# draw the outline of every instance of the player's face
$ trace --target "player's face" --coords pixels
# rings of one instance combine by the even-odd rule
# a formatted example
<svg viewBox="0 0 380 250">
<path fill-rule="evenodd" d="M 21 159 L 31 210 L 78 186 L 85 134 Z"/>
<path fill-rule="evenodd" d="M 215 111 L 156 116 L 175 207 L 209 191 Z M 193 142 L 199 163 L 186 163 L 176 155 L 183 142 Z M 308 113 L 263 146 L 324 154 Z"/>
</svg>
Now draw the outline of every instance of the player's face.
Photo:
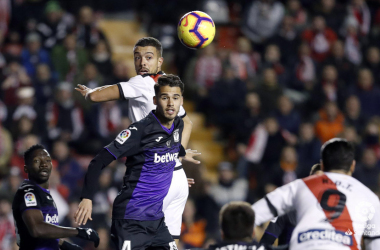
<svg viewBox="0 0 380 250">
<path fill-rule="evenodd" d="M 180 88 L 178 87 L 163 86 L 162 88 L 161 86 L 158 96 L 156 96 L 154 100 L 154 104 L 157 105 L 156 110 L 156 111 L 161 117 L 165 117 L 168 121 L 174 120 L 174 119 L 178 114 L 180 107 L 183 103 L 183 99 Z"/>
<path fill-rule="evenodd" d="M 162 61 L 163 63 L 163 58 L 158 56 L 158 52 L 156 48 L 152 46 L 144 46 L 146 47 L 137 46 L 134 50 L 134 62 L 136 74 L 140 75 L 147 74 L 154 74 L 158 73 L 161 69 Z"/>
<path fill-rule="evenodd" d="M 30 179 L 40 184 L 49 182 L 48 181 L 51 173 L 52 167 L 52 162 L 51 158 L 49 154 L 46 150 L 42 149 L 38 149 L 33 152 L 33 156 L 31 160 L 26 164 L 29 164 L 24 167 L 25 172 L 28 173 L 29 179 Z"/>
</svg>

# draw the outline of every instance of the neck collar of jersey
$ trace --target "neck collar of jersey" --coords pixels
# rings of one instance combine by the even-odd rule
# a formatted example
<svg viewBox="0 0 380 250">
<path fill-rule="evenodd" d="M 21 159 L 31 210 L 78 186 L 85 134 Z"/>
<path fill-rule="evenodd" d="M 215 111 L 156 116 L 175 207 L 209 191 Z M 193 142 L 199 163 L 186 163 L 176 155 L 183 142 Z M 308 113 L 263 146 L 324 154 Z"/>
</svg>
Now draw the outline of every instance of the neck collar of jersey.
<svg viewBox="0 0 380 250">
<path fill-rule="evenodd" d="M 169 134 L 171 134 L 173 132 L 174 128 L 174 121 L 172 124 L 171 128 L 169 129 L 162 125 L 158 118 L 157 118 L 155 114 L 155 110 L 154 110 L 150 112 L 152 113 L 152 114 L 164 130 Z"/>
<path fill-rule="evenodd" d="M 36 185 L 40 188 L 45 192 L 49 194 L 50 194 L 50 193 L 49 189 L 46 189 L 42 187 L 33 181 L 29 179 L 24 179 L 27 181 L 31 182 Z"/>
</svg>

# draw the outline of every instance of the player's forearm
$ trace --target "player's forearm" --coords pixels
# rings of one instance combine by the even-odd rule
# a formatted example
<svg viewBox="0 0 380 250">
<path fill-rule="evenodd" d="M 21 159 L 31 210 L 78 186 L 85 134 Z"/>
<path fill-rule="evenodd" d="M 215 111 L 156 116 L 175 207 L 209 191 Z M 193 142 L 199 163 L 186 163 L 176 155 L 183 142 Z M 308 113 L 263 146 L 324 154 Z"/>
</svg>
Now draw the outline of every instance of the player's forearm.
<svg viewBox="0 0 380 250">
<path fill-rule="evenodd" d="M 78 230 L 75 228 L 64 227 L 58 226 L 44 222 L 41 222 L 36 225 L 35 224 L 32 228 L 28 228 L 29 232 L 30 233 L 32 237 L 37 238 L 56 239 L 61 238 L 74 237 L 78 235 Z"/>
<path fill-rule="evenodd" d="M 193 125 L 193 124 L 190 119 L 188 115 L 186 115 L 183 119 L 182 117 L 184 124 L 184 129 L 183 129 L 181 142 L 182 146 L 186 149 L 188 145 L 188 143 L 190 138 Z"/>
<path fill-rule="evenodd" d="M 118 86 L 116 84 L 114 85 L 108 85 L 100 87 L 94 89 L 85 96 L 86 100 L 89 101 L 97 103 L 98 102 L 104 102 L 109 101 L 116 100 L 120 99 L 120 95 Z"/>
<path fill-rule="evenodd" d="M 106 149 L 102 149 L 94 158 L 90 163 L 86 174 L 85 177 L 81 198 L 84 198 L 92 200 L 95 193 L 98 189 L 98 182 L 101 172 L 101 170 L 110 164 L 115 158 Z"/>
</svg>

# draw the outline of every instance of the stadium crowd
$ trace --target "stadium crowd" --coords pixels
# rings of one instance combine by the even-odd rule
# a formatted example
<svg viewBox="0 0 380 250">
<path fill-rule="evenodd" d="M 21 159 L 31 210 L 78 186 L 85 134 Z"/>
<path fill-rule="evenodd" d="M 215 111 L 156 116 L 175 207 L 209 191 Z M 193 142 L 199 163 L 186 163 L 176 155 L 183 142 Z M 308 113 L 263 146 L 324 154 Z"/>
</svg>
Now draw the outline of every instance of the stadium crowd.
<svg viewBox="0 0 380 250">
<path fill-rule="evenodd" d="M 353 176 L 379 195 L 380 160 L 380 1 L 371 0 L 326 0 L 186 1 L 170 16 L 177 1 L 143 1 L 149 8 L 144 8 L 137 2 L 124 7 L 132 9 L 149 34 L 160 39 L 170 37 L 174 38 L 164 43 L 165 72 L 179 74 L 186 85 L 185 97 L 194 102 L 197 111 L 206 114 L 206 126 L 217 128 L 215 139 L 224 145 L 227 161 L 218 164 L 218 183 L 205 179 L 202 167 L 185 166 L 189 176 L 195 179 L 184 213 L 180 248 L 203 247 L 220 239 L 218 212 L 223 205 L 234 200 L 253 202 L 277 187 L 308 175 L 312 165 L 319 162 L 321 144 L 334 137 L 343 137 L 355 144 L 358 166 Z M 0 1 L 0 250 L 15 249 L 15 231 L 11 210 L 11 200 L 21 181 L 25 178 L 23 152 L 35 143 L 43 143 L 52 154 L 55 166 L 51 178 L 50 189 L 59 209 L 59 221 L 62 226 L 76 226 L 73 217 L 78 205 L 84 174 L 91 158 L 130 123 L 125 102 L 88 103 L 74 89 L 78 83 L 92 88 L 127 81 L 130 69 L 122 62 L 113 61 L 110 46 L 105 35 L 96 25 L 102 13 L 102 1 L 47 1 Z M 121 185 L 125 167 L 123 161 L 115 161 L 101 174 L 99 189 L 94 199 L 93 218 L 89 226 L 96 228 L 101 238 L 99 249 L 113 249 L 109 236 L 111 205 Z M 175 27 L 181 15 L 197 8 L 209 13 L 216 21 L 217 35 L 214 42 L 204 49 L 197 51 L 190 50 L 181 45 L 174 32 L 167 34 L 166 24 Z M 222 11 L 213 17 L 212 2 L 219 4 Z M 83 240 L 71 239 L 86 249 L 91 249 Z"/>
</svg>

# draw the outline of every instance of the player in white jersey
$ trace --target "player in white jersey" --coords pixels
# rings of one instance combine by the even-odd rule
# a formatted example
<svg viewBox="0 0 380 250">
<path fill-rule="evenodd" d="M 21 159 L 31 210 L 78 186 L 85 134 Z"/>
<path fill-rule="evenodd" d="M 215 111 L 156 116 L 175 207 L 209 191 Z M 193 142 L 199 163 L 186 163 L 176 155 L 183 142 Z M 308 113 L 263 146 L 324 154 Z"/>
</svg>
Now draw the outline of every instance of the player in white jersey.
<svg viewBox="0 0 380 250">
<path fill-rule="evenodd" d="M 365 250 L 380 250 L 380 205 L 379 198 L 368 188 L 351 176 L 355 168 L 354 147 L 344 139 L 333 139 L 322 145 L 321 160 L 321 167 L 325 174 L 313 176 L 298 180 L 283 186 L 268 194 L 252 206 L 256 216 L 255 224 L 259 225 L 295 209 L 297 216 L 297 224 L 293 232 L 290 243 L 290 250 L 348 250 L 361 249 L 361 239 L 364 238 Z"/>
<path fill-rule="evenodd" d="M 132 123 L 140 120 L 146 117 L 152 109 L 156 109 L 152 99 L 155 95 L 154 86 L 159 76 L 163 74 L 161 71 L 161 66 L 163 62 L 162 51 L 162 45 L 156 38 L 149 37 L 140 39 L 136 44 L 134 48 L 134 63 L 137 76 L 133 77 L 127 82 L 122 82 L 117 84 L 104 86 L 94 89 L 86 88 L 88 87 L 79 84 L 77 89 L 88 101 L 95 102 L 102 102 L 123 99 L 129 100 L 129 111 L 128 115 Z M 163 209 L 165 216 L 165 222 L 173 238 L 178 242 L 181 230 L 182 219 L 182 215 L 188 195 L 188 180 L 179 160 L 177 164 L 173 175 L 172 182 L 168 193 L 163 202 Z M 92 201 L 83 199 L 77 211 L 76 222 L 80 224 L 86 223 L 87 219 L 91 219 Z M 182 135 L 182 146 L 186 149 L 190 136 L 192 124 L 182 107 L 178 115 L 184 120 L 184 129 Z M 189 186 L 193 180 L 189 178 Z"/>
</svg>

